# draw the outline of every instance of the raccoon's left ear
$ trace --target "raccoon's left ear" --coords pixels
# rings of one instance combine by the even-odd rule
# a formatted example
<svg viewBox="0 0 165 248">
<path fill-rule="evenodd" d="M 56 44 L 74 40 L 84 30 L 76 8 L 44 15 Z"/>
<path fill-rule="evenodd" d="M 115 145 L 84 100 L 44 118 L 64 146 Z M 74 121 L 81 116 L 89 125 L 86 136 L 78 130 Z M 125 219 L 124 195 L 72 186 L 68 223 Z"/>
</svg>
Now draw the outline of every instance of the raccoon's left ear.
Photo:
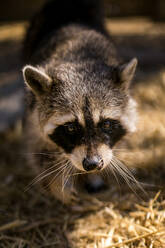
<svg viewBox="0 0 165 248">
<path fill-rule="evenodd" d="M 31 89 L 33 93 L 37 95 L 41 95 L 45 93 L 45 92 L 49 90 L 52 82 L 52 79 L 43 71 L 42 70 L 32 66 L 28 65 L 23 68 L 23 75 L 25 82 L 30 89 Z"/>
<path fill-rule="evenodd" d="M 124 64 L 119 67 L 119 78 L 120 82 L 124 85 L 124 87 L 128 88 L 133 77 L 134 76 L 138 61 L 137 58 L 133 58 L 130 62 Z"/>
</svg>

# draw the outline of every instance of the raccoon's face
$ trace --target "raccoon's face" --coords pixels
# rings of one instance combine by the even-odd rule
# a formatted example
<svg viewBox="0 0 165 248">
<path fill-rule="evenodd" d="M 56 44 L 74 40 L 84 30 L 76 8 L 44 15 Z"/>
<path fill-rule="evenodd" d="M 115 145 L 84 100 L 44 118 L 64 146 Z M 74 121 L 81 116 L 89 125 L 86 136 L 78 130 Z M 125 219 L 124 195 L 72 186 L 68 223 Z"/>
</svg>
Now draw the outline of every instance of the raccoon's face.
<svg viewBox="0 0 165 248">
<path fill-rule="evenodd" d="M 28 85 L 36 101 L 34 108 L 38 116 L 42 135 L 54 145 L 62 149 L 64 154 L 77 169 L 85 171 L 98 171 L 103 169 L 110 164 L 112 158 L 114 145 L 127 133 L 135 131 L 136 113 L 136 104 L 129 95 L 128 89 L 136 68 L 137 60 L 133 59 L 127 64 L 112 68 L 105 65 L 97 65 L 91 64 L 87 65 L 63 64 L 52 70 L 47 69 L 46 71 L 40 68 L 35 68 L 31 66 L 26 66 L 23 71 L 26 84 Z"/>
</svg>

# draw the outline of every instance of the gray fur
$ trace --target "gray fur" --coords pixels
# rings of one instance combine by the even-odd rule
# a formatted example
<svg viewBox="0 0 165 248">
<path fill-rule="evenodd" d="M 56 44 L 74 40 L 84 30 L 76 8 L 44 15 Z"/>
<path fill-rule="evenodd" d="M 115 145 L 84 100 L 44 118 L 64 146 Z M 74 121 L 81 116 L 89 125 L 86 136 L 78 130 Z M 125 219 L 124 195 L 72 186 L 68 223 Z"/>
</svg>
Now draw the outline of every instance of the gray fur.
<svg viewBox="0 0 165 248">
<path fill-rule="evenodd" d="M 83 111 L 85 98 L 89 100 L 89 106 L 93 106 L 91 111 L 98 110 L 102 113 L 107 108 L 112 114 L 116 113 L 117 118 L 123 121 L 124 128 L 130 132 L 131 126 L 135 125 L 135 107 L 130 100 L 129 87 L 135 71 L 137 63 L 136 58 L 127 63 L 121 63 L 121 59 L 118 56 L 114 46 L 104 30 L 101 32 L 95 28 L 78 23 L 67 24 L 62 27 L 55 30 L 50 34 L 31 58 L 30 66 L 25 66 L 23 70 L 24 78 L 27 85 L 27 99 L 28 104 L 26 118 L 25 130 L 29 146 L 31 152 L 39 152 L 46 151 L 55 153 L 48 159 L 55 162 L 59 158 L 56 154 L 57 150 L 62 157 L 66 158 L 65 152 L 55 144 L 51 143 L 44 133 L 44 127 L 50 118 L 56 119 L 59 116 L 63 116 L 69 113 L 76 117 Z M 35 160 L 40 170 L 40 166 L 47 167 L 47 163 Z"/>
</svg>

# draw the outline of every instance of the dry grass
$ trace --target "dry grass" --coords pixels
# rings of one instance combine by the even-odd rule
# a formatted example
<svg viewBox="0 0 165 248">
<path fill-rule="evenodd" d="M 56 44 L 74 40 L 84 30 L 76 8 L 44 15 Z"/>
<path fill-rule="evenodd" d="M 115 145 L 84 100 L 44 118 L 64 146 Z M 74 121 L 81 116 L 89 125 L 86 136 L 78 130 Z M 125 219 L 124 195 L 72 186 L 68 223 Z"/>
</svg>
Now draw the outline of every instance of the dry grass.
<svg viewBox="0 0 165 248">
<path fill-rule="evenodd" d="M 135 248 L 165 248 L 165 199 L 163 189 L 165 185 L 165 117 L 164 113 L 165 107 L 165 68 L 153 75 L 151 72 L 144 76 L 140 71 L 137 79 L 138 83 L 134 87 L 134 94 L 139 104 L 139 131 L 125 140 L 122 145 L 123 151 L 120 152 L 121 159 L 129 166 L 136 167 L 135 175 L 141 181 L 151 185 L 155 185 L 154 190 L 150 189 L 154 187 L 145 186 L 148 196 L 143 200 L 142 192 L 137 192 L 138 196 L 122 185 L 119 191 L 117 184 L 113 184 L 109 193 L 109 202 L 104 203 L 94 198 L 79 199 L 78 203 L 73 206 L 64 206 L 38 187 L 34 187 L 24 193 L 25 188 L 34 177 L 33 173 L 25 163 L 21 149 L 22 145 L 21 140 L 21 130 L 19 122 L 12 130 L 0 135 L 0 244 L 0 248 L 28 248 L 55 247 L 63 248 L 67 247 L 78 248 L 108 248 L 112 247 Z"/>
</svg>

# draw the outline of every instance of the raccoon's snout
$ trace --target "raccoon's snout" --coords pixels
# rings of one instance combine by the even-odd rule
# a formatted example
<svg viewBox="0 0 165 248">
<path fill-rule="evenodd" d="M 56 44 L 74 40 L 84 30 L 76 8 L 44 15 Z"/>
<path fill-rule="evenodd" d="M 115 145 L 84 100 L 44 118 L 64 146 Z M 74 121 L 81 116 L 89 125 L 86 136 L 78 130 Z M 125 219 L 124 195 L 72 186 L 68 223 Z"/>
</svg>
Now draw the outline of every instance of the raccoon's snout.
<svg viewBox="0 0 165 248">
<path fill-rule="evenodd" d="M 104 164 L 102 158 L 99 156 L 94 156 L 93 158 L 89 158 L 89 157 L 84 158 L 83 162 L 82 162 L 84 170 L 89 171 L 96 170 L 94 169 L 99 170 L 101 170 L 102 169 Z"/>
</svg>

